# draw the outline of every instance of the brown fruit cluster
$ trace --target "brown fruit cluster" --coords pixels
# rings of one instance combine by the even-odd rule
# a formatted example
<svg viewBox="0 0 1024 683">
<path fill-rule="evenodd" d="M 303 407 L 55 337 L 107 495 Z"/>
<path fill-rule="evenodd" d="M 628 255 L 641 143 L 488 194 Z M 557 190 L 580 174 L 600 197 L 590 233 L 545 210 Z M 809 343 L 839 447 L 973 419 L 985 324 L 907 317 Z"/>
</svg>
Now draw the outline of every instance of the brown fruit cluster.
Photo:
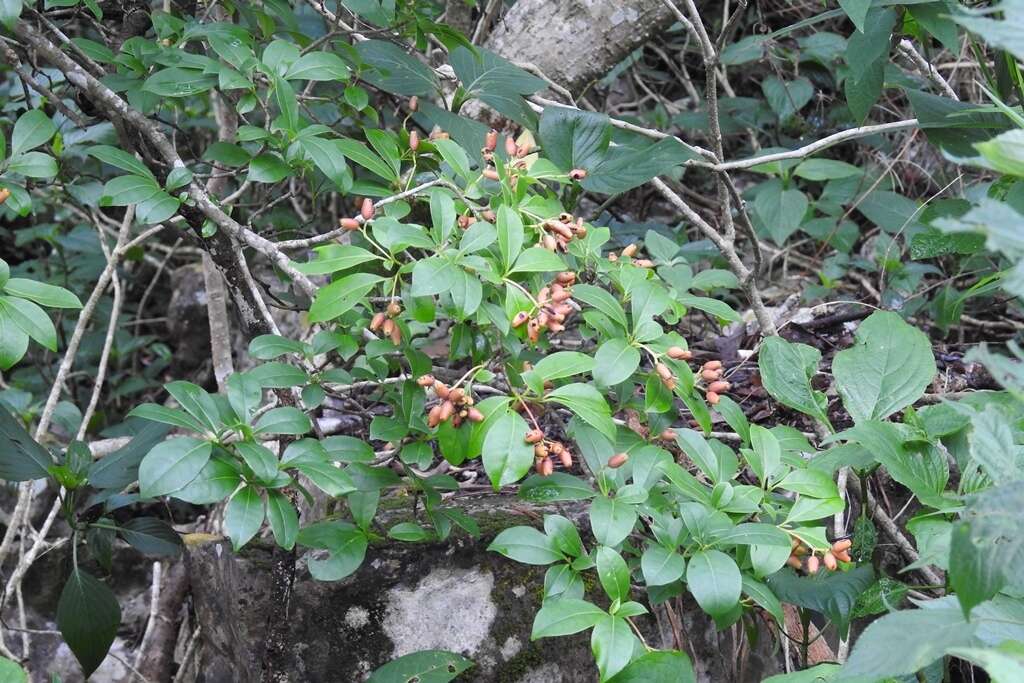
<svg viewBox="0 0 1024 683">
<path fill-rule="evenodd" d="M 541 476 L 548 476 L 554 472 L 554 459 L 558 459 L 564 469 L 569 470 L 573 464 L 572 452 L 562 442 L 545 438 L 544 432 L 539 427 L 529 431 L 524 437 L 525 443 L 533 445 L 535 459 L 534 470 Z"/>
<path fill-rule="evenodd" d="M 453 426 L 458 427 L 465 419 L 474 422 L 480 422 L 484 421 L 484 416 L 480 410 L 474 407 L 474 399 L 463 389 L 459 387 L 449 387 L 444 383 L 428 374 L 417 379 L 417 383 L 428 390 L 432 390 L 439 402 L 429 409 L 427 420 L 428 427 L 433 428 L 443 422 L 451 421 Z"/>
<path fill-rule="evenodd" d="M 494 153 L 497 147 L 499 135 L 498 130 L 492 129 L 485 135 L 485 143 L 481 153 L 487 165 L 481 173 L 484 177 L 495 181 L 499 180 L 499 175 L 494 165 Z M 507 156 L 515 168 L 525 168 L 527 163 L 522 159 L 529 154 L 532 149 L 532 144 L 517 144 L 512 136 L 506 136 L 504 140 L 504 149 Z M 509 180 L 514 187 L 518 177 L 512 174 Z"/>
<path fill-rule="evenodd" d="M 533 315 L 525 311 L 521 311 L 515 315 L 511 323 L 512 327 L 517 328 L 527 324 L 527 336 L 531 343 L 537 343 L 543 331 L 558 333 L 565 329 L 564 321 L 570 316 L 574 309 L 571 302 L 571 286 L 576 280 L 575 272 L 566 271 L 558 274 L 550 285 L 541 288 L 536 298 L 537 308 Z"/>
<path fill-rule="evenodd" d="M 369 327 L 370 331 L 375 333 L 379 331 L 385 336 L 389 337 L 394 345 L 400 345 L 402 338 L 401 330 L 395 319 L 403 310 L 397 299 L 392 299 L 388 304 L 384 311 L 378 311 L 371 320 Z"/>
<path fill-rule="evenodd" d="M 631 264 L 637 267 L 646 268 L 653 268 L 655 264 L 649 259 L 640 259 L 634 258 L 638 250 L 638 246 L 632 243 L 624 247 L 620 255 L 614 252 L 610 252 L 607 257 L 610 262 L 617 262 L 620 257 L 632 259 Z"/>
<path fill-rule="evenodd" d="M 537 245 L 551 251 L 558 251 L 567 252 L 569 243 L 575 238 L 584 238 L 588 232 L 581 217 L 574 217 L 571 213 L 563 212 L 558 218 L 545 220 L 542 224 L 542 232 Z"/>
<path fill-rule="evenodd" d="M 706 399 L 709 404 L 715 405 L 719 402 L 721 395 L 728 391 L 731 387 L 730 383 L 722 380 L 723 368 L 723 363 L 719 360 L 710 360 L 703 364 L 700 375 L 702 380 L 707 381 L 706 390 Z"/>
<path fill-rule="evenodd" d="M 851 539 L 842 539 L 833 543 L 830 550 L 825 552 L 819 560 L 815 552 L 793 537 L 791 541 L 791 554 L 787 560 L 787 564 L 797 570 L 804 570 L 809 574 L 816 574 L 823 565 L 828 571 L 835 571 L 838 567 L 838 561 L 851 562 L 851 558 L 848 551 L 852 544 Z M 807 556 L 805 563 L 803 557 Z"/>
</svg>

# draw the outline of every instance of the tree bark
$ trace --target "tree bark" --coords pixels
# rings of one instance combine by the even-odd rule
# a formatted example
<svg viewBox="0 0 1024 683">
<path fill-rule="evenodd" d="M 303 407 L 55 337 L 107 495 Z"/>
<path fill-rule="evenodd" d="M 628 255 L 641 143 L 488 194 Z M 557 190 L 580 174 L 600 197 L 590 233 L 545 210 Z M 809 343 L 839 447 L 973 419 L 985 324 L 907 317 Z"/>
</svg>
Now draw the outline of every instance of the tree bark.
<svg viewBox="0 0 1024 683">
<path fill-rule="evenodd" d="M 671 24 L 674 18 L 661 0 L 565 0 L 558 2 L 547 0 L 519 0 L 495 26 L 484 46 L 511 61 L 532 63 L 549 78 L 578 96 L 634 50 L 649 39 L 653 31 Z"/>
</svg>

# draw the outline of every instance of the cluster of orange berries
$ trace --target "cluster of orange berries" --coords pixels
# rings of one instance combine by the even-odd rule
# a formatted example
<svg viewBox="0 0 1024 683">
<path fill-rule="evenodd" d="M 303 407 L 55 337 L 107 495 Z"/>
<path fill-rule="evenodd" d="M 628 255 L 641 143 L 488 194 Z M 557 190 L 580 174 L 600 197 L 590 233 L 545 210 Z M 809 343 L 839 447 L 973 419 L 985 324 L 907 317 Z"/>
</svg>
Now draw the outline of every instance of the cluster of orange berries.
<svg viewBox="0 0 1024 683">
<path fill-rule="evenodd" d="M 340 227 L 349 231 L 355 231 L 359 230 L 362 224 L 371 220 L 375 214 L 375 207 L 371 198 L 367 197 L 360 202 L 360 213 L 358 217 L 346 217 L 339 220 Z"/>
<path fill-rule="evenodd" d="M 706 399 L 709 404 L 715 405 L 719 402 L 721 395 L 728 391 L 731 387 L 730 383 L 722 380 L 723 366 L 721 360 L 712 360 L 704 363 L 701 369 L 701 378 L 708 383 L 706 389 Z"/>
<path fill-rule="evenodd" d="M 571 213 L 564 212 L 559 215 L 558 219 L 547 219 L 542 224 L 542 232 L 537 245 L 551 251 L 558 251 L 567 252 L 569 242 L 575 238 L 582 238 L 586 236 L 587 230 L 581 217 L 574 217 Z"/>
<path fill-rule="evenodd" d="M 497 130 L 492 129 L 485 135 L 485 143 L 481 151 L 483 158 L 487 165 L 481 173 L 484 177 L 495 181 L 499 180 L 499 175 L 494 165 L 494 153 L 497 147 L 499 134 Z M 531 152 L 533 146 L 528 142 L 518 145 L 512 137 L 506 136 L 504 140 L 505 153 L 510 160 L 516 160 L 513 165 L 520 168 L 525 168 L 525 162 L 521 160 Z M 515 186 L 516 176 L 512 176 L 510 182 Z"/>
<path fill-rule="evenodd" d="M 571 451 L 561 441 L 546 439 L 543 430 L 536 428 L 529 431 L 524 437 L 525 443 L 533 445 L 535 461 L 534 466 L 535 471 L 541 476 L 548 476 L 554 472 L 554 463 L 553 458 L 557 458 L 564 469 L 570 469 L 574 463 Z"/>
<path fill-rule="evenodd" d="M 389 337 L 394 345 L 400 345 L 402 338 L 401 330 L 395 319 L 403 310 L 397 299 L 393 299 L 387 306 L 384 311 L 378 311 L 372 318 L 368 329 L 372 332 L 381 331 L 383 335 Z"/>
<path fill-rule="evenodd" d="M 655 263 L 649 259 L 640 259 L 632 258 L 637 254 L 638 248 L 636 244 L 632 243 L 622 249 L 621 257 L 627 257 L 632 259 L 631 264 L 638 267 L 645 268 L 653 268 Z M 614 252 L 610 252 L 607 257 L 609 261 L 616 262 L 620 256 Z"/>
<path fill-rule="evenodd" d="M 574 311 L 571 300 L 571 286 L 575 281 L 577 275 L 569 270 L 558 274 L 549 286 L 542 287 L 536 298 L 537 309 L 534 315 L 522 310 L 514 316 L 511 324 L 514 329 L 527 324 L 527 335 L 531 343 L 537 343 L 543 330 L 553 333 L 558 333 L 565 329 L 564 321 Z"/>
<path fill-rule="evenodd" d="M 464 389 L 457 387 L 451 388 L 427 373 L 416 380 L 421 387 L 432 389 L 439 402 L 429 409 L 427 421 L 428 427 L 433 428 L 441 423 L 451 420 L 453 426 L 458 427 L 463 421 L 467 419 L 473 422 L 480 422 L 484 421 L 484 416 L 480 410 L 474 407 L 474 399 Z"/>
<path fill-rule="evenodd" d="M 791 554 L 787 560 L 787 564 L 797 570 L 805 569 L 808 574 L 816 574 L 823 564 L 828 571 L 835 571 L 838 566 L 838 560 L 845 562 L 851 562 L 849 550 L 853 542 L 849 539 L 842 539 L 834 542 L 829 550 L 825 552 L 820 560 L 815 553 L 794 537 L 791 541 Z M 809 554 L 805 565 L 803 557 Z"/>
</svg>

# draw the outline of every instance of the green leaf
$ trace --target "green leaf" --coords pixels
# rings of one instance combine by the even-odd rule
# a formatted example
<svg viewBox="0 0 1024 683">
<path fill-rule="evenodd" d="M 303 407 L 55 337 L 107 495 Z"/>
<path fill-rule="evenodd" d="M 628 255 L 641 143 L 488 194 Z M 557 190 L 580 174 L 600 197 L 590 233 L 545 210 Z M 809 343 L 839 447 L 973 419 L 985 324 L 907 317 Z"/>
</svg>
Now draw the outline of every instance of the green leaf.
<svg viewBox="0 0 1024 683">
<path fill-rule="evenodd" d="M 29 300 L 5 296 L 0 296 L 0 317 L 11 321 L 27 335 L 41 345 L 56 353 L 57 347 L 56 329 L 44 310 Z"/>
<path fill-rule="evenodd" d="M 361 59 L 374 69 L 361 73 L 362 78 L 371 84 L 391 93 L 408 96 L 417 95 L 421 96 L 432 94 L 438 90 L 438 83 L 432 70 L 391 42 L 380 40 L 368 40 L 357 44 L 356 49 Z"/>
<path fill-rule="evenodd" d="M 367 683 L 448 683 L 473 666 L 473 662 L 455 653 L 437 650 L 425 650 L 402 656 L 386 664 L 378 669 L 367 679 Z"/>
<path fill-rule="evenodd" d="M 278 460 L 276 456 L 269 448 L 257 443 L 243 441 L 235 444 L 235 449 L 242 460 L 253 472 L 257 479 L 264 481 L 270 481 L 274 479 L 278 468 Z"/>
<path fill-rule="evenodd" d="M 766 581 L 773 592 L 781 601 L 821 613 L 833 622 L 842 634 L 846 633 L 851 613 L 858 597 L 875 582 L 874 570 L 868 565 L 844 572 L 820 572 L 813 576 L 800 577 L 787 568 L 767 577 Z"/>
<path fill-rule="evenodd" d="M 690 428 L 676 430 L 676 441 L 679 447 L 702 472 L 713 482 L 717 482 L 720 478 L 720 471 L 718 458 L 709 444 L 702 435 Z"/>
<path fill-rule="evenodd" d="M 742 589 L 742 579 L 735 561 L 729 556 L 717 550 L 697 551 L 691 556 L 686 573 L 686 579 L 688 588 L 701 608 L 711 616 L 722 615 L 732 610 L 739 601 Z"/>
<path fill-rule="evenodd" d="M 362 143 L 356 140 L 346 138 L 336 141 L 337 145 L 343 155 L 355 163 L 387 181 L 398 181 L 398 174 L 388 163 Z"/>
<path fill-rule="evenodd" d="M 101 206 L 126 206 L 146 201 L 163 190 L 152 177 L 141 175 L 129 175 L 113 178 L 105 184 L 100 201 Z"/>
<path fill-rule="evenodd" d="M 636 506 L 605 496 L 598 496 L 592 502 L 589 514 L 591 526 L 594 536 L 602 545 L 611 546 L 616 546 L 620 543 L 632 532 L 638 516 Z"/>
<path fill-rule="evenodd" d="M 412 276 L 412 295 L 417 297 L 422 296 L 429 296 L 446 292 L 456 285 L 459 271 L 455 264 L 450 260 L 441 256 L 432 256 L 425 259 L 418 260 L 413 267 Z"/>
<path fill-rule="evenodd" d="M 652 651 L 632 661 L 621 671 L 613 677 L 608 679 L 607 683 L 697 683 L 692 664 L 688 656 L 682 652 L 674 651 Z"/>
<path fill-rule="evenodd" d="M 363 562 L 368 543 L 368 539 L 364 532 L 347 523 L 326 521 L 316 523 L 300 530 L 297 542 L 301 545 L 329 550 L 330 554 L 327 559 L 308 558 L 308 566 L 314 578 L 321 581 L 337 581 L 355 572 Z"/>
<path fill-rule="evenodd" d="M 0 657 L 0 679 L 6 683 L 28 683 L 27 674 L 24 669 L 15 662 L 4 657 Z M 3 15 L 0 13 L 0 21 L 4 20 Z M 21 1 L 17 0 L 17 3 L 20 8 Z"/>
<path fill-rule="evenodd" d="M 763 79 L 761 83 L 762 91 L 769 105 L 782 122 L 798 112 L 810 101 L 814 94 L 814 87 L 810 80 L 804 77 L 798 77 L 792 80 L 784 80 L 772 75 Z"/>
<path fill-rule="evenodd" d="M 218 84 L 218 76 L 214 74 L 208 74 L 200 70 L 171 67 L 157 72 L 147 78 L 142 87 L 146 91 L 162 97 L 183 97 L 199 94 L 207 91 Z"/>
<path fill-rule="evenodd" d="M 749 596 L 761 607 L 774 617 L 778 625 L 784 626 L 785 619 L 782 604 L 766 585 L 761 583 L 746 575 L 742 576 L 743 592 Z"/>
<path fill-rule="evenodd" d="M 595 605 L 580 599 L 566 598 L 561 598 L 545 601 L 535 617 L 532 628 L 531 640 L 536 640 L 540 638 L 571 635 L 593 627 L 602 619 L 608 617 L 607 613 Z"/>
<path fill-rule="evenodd" d="M 23 6 L 23 0 L 2 0 L 0 3 L 0 23 L 3 23 L 8 29 L 12 29 L 20 16 Z"/>
<path fill-rule="evenodd" d="M 931 608 L 893 612 L 871 623 L 858 638 L 842 671 L 842 678 L 861 676 L 871 680 L 893 676 L 912 675 L 944 655 L 951 648 L 973 646 L 975 642 L 976 625 L 965 622 L 961 613 L 957 609 Z"/>
<path fill-rule="evenodd" d="M 965 618 L 969 620 L 971 611 L 974 607 L 991 598 L 1005 586 L 1007 579 L 1003 574 L 1002 548 L 996 545 L 976 547 L 972 539 L 970 526 L 966 523 L 959 523 L 953 527 L 950 542 L 949 564 L 947 576 L 951 587 L 955 593 Z"/>
<path fill-rule="evenodd" d="M 533 446 L 525 442 L 524 438 L 529 430 L 529 426 L 521 416 L 513 412 L 508 412 L 498 418 L 488 431 L 483 441 L 482 458 L 484 467 L 496 492 L 503 486 L 517 482 L 529 471 L 534 459 Z"/>
<path fill-rule="evenodd" d="M 255 426 L 256 434 L 282 434 L 299 435 L 307 433 L 313 428 L 308 416 L 297 408 L 290 406 L 284 406 L 272 409 L 260 417 Z"/>
<path fill-rule="evenodd" d="M 843 500 L 837 497 L 821 499 L 804 496 L 799 496 L 786 517 L 786 522 L 794 524 L 796 523 L 817 520 L 831 516 L 845 508 Z"/>
<path fill-rule="evenodd" d="M 510 273 L 531 272 L 554 272 L 566 269 L 566 264 L 558 255 L 542 247 L 531 247 L 520 253 Z"/>
<path fill-rule="evenodd" d="M 153 178 L 153 174 L 146 165 L 131 154 L 115 147 L 104 145 L 91 146 L 86 150 L 87 154 L 103 162 L 137 176 Z"/>
<path fill-rule="evenodd" d="M 592 285 L 578 284 L 572 288 L 574 299 L 593 307 L 621 326 L 623 330 L 628 329 L 628 324 L 624 310 L 619 302 L 609 293 L 605 290 Z"/>
<path fill-rule="evenodd" d="M 498 208 L 496 221 L 497 233 L 497 238 L 504 268 L 506 273 L 519 256 L 524 240 L 524 228 L 518 212 L 507 206 L 503 205 Z"/>
<path fill-rule="evenodd" d="M 408 542 L 419 542 L 429 540 L 432 536 L 431 532 L 417 524 L 409 522 L 405 522 L 394 525 L 388 532 L 388 537 L 397 540 Z"/>
<path fill-rule="evenodd" d="M 290 65 L 284 76 L 285 79 L 292 80 L 292 79 L 313 81 L 347 81 L 350 71 L 341 58 L 332 53 L 320 51 L 308 52 Z"/>
<path fill-rule="evenodd" d="M 64 641 L 72 651 L 81 666 L 84 677 L 88 678 L 103 662 L 116 636 L 121 620 L 121 611 L 116 597 L 106 585 L 76 566 L 64 586 L 57 606 L 56 621 Z"/>
<path fill-rule="evenodd" d="M 292 264 L 298 271 L 308 275 L 330 274 L 350 269 L 371 261 L 379 260 L 380 257 L 362 248 L 350 245 L 343 245 L 331 244 L 317 249 L 317 259 L 309 262 Z"/>
<path fill-rule="evenodd" d="M 1024 456 L 1021 448 L 1015 444 L 1012 425 L 1005 415 L 994 405 L 988 405 L 984 410 L 971 416 L 971 429 L 969 437 L 969 450 L 971 459 L 978 463 L 986 474 L 995 482 L 1015 481 L 1024 479 Z"/>
<path fill-rule="evenodd" d="M 659 545 L 651 545 L 643 553 L 641 557 L 641 569 L 647 586 L 660 586 L 672 583 L 683 576 L 686 565 L 684 558 L 677 552 L 670 550 Z"/>
<path fill-rule="evenodd" d="M 221 424 L 221 416 L 216 404 L 211 396 L 199 386 L 187 381 L 175 381 L 165 385 L 165 388 L 184 410 L 201 422 L 212 431 L 217 431 Z"/>
<path fill-rule="evenodd" d="M 47 478 L 49 474 L 49 469 L 54 463 L 50 453 L 30 436 L 19 420 L 12 416 L 4 405 L 0 405 L 0 479 L 12 482 L 16 482 Z"/>
<path fill-rule="evenodd" d="M 553 106 L 545 108 L 540 118 L 539 133 L 540 142 L 546 157 L 562 170 L 567 172 L 574 169 L 582 169 L 590 172 L 595 170 L 604 158 L 610 143 L 612 130 L 608 117 L 603 114 Z"/>
<path fill-rule="evenodd" d="M 307 477 L 318 487 L 330 496 L 335 497 L 344 496 L 358 489 L 348 472 L 328 462 L 300 462 L 293 466 Z"/>
<path fill-rule="evenodd" d="M 844 11 L 854 24 L 858 31 L 864 32 L 865 28 L 865 20 L 868 10 L 872 4 L 872 0 L 839 0 L 839 4 Z"/>
<path fill-rule="evenodd" d="M 137 480 L 139 464 L 148 452 L 165 438 L 170 429 L 166 425 L 155 423 L 147 423 L 137 432 L 126 445 L 94 462 L 88 470 L 88 480 L 90 485 L 99 489 L 121 489 L 128 486 Z"/>
<path fill-rule="evenodd" d="M 289 498 L 281 492 L 275 491 L 267 491 L 267 518 L 269 522 L 275 539 L 278 545 L 286 550 L 291 550 L 294 546 L 298 536 L 299 524 L 298 516 L 294 506 Z"/>
<path fill-rule="evenodd" d="M 592 385 L 577 383 L 560 386 L 548 394 L 547 400 L 563 405 L 585 422 L 610 439 L 614 440 L 616 433 L 615 425 L 611 418 L 610 410 L 603 396 Z"/>
<path fill-rule="evenodd" d="M 174 497 L 180 500 L 197 505 L 206 505 L 221 502 L 231 494 L 238 487 L 242 480 L 238 471 L 225 460 L 215 457 L 210 459 L 194 480 L 183 488 L 174 492 Z"/>
<path fill-rule="evenodd" d="M 830 426 L 824 407 L 825 400 L 821 392 L 811 389 L 810 380 L 817 371 L 817 365 L 820 360 L 820 352 L 806 345 L 791 343 L 777 336 L 765 338 L 759 353 L 758 365 L 764 387 L 771 396 L 783 404 L 817 419 L 826 425 Z"/>
<path fill-rule="evenodd" d="M 604 615 L 594 626 L 591 639 L 591 645 L 602 681 L 618 673 L 629 663 L 635 648 L 640 644 L 626 619 L 616 616 Z"/>
<path fill-rule="evenodd" d="M 639 366 L 641 358 L 639 350 L 631 345 L 624 338 L 617 338 L 604 342 L 598 349 L 594 358 L 593 376 L 596 381 L 605 386 L 613 386 L 627 380 L 636 370 Z"/>
<path fill-rule="evenodd" d="M 257 382 L 263 388 L 288 388 L 303 385 L 309 381 L 309 377 L 305 371 L 287 363 L 274 361 L 261 364 L 247 371 L 246 375 Z"/>
<path fill-rule="evenodd" d="M 303 354 L 306 347 L 302 342 L 273 334 L 264 334 L 256 337 L 250 341 L 248 348 L 250 355 L 260 360 L 270 360 L 289 353 Z"/>
<path fill-rule="evenodd" d="M 562 555 L 557 549 L 553 539 L 533 527 L 520 526 L 503 530 L 490 544 L 487 549 L 503 555 L 521 563 L 535 565 L 545 565 L 560 561 L 564 559 Z"/>
<path fill-rule="evenodd" d="M 275 154 L 269 153 L 264 153 L 253 159 L 248 168 L 248 179 L 253 182 L 266 183 L 276 183 L 292 174 L 291 167 Z"/>
<path fill-rule="evenodd" d="M 567 351 L 560 351 L 543 356 L 534 366 L 533 373 L 545 380 L 561 379 L 567 377 L 592 372 L 595 366 L 595 360 L 591 356 L 579 352 Z"/>
<path fill-rule="evenodd" d="M 879 311 L 866 318 L 855 333 L 855 345 L 836 354 L 833 363 L 833 374 L 844 405 L 856 422 L 875 419 L 884 419 L 911 404 L 921 397 L 937 372 L 928 337 L 922 332 L 909 325 L 896 313 Z"/>
<path fill-rule="evenodd" d="M 258 532 L 262 526 L 265 514 L 263 501 L 258 491 L 251 487 L 247 486 L 236 492 L 226 506 L 224 518 L 224 526 L 225 532 L 232 541 L 233 548 L 236 552 L 249 542 Z"/>
<path fill-rule="evenodd" d="M 499 112 L 523 125 L 533 124 L 535 116 L 521 96 L 545 89 L 546 83 L 496 54 L 480 47 L 471 49 L 463 46 L 451 51 L 450 62 L 468 97 L 476 97 Z"/>
<path fill-rule="evenodd" d="M 836 160 L 815 158 L 803 161 L 793 170 L 793 175 L 812 181 L 825 181 L 835 179 L 840 179 L 863 175 L 863 170 L 846 162 Z"/>
<path fill-rule="evenodd" d="M 801 191 L 794 189 L 784 189 L 782 180 L 777 177 L 762 183 L 754 202 L 753 208 L 775 242 L 781 246 L 789 236 L 799 229 L 807 212 L 809 204 L 807 197 Z"/>
<path fill-rule="evenodd" d="M 606 593 L 611 600 L 625 601 L 629 599 L 630 589 L 630 571 L 620 554 L 607 546 L 601 546 L 597 549 L 596 560 L 597 573 L 600 582 Z"/>
<path fill-rule="evenodd" d="M 151 517 L 136 517 L 119 526 L 118 531 L 123 539 L 139 551 L 147 555 L 168 556 L 175 557 L 180 554 L 182 545 L 181 538 L 175 530 L 162 520 Z"/>
<path fill-rule="evenodd" d="M 309 322 L 324 322 L 335 319 L 352 309 L 383 278 L 367 273 L 355 273 L 344 277 L 320 289 L 315 296 L 309 311 Z"/>
<path fill-rule="evenodd" d="M 82 304 L 76 295 L 64 288 L 43 283 L 28 279 L 18 278 L 9 278 L 2 287 L 6 293 L 16 297 L 27 299 L 40 305 L 53 308 L 80 309 Z"/>
<path fill-rule="evenodd" d="M 29 151 L 10 158 L 8 167 L 9 171 L 33 178 L 51 178 L 57 175 L 58 169 L 56 161 L 52 156 L 41 152 L 35 152 Z"/>
<path fill-rule="evenodd" d="M 352 187 L 352 176 L 345 162 L 343 140 L 325 139 L 317 136 L 301 137 L 298 142 L 307 155 L 312 159 L 315 165 L 335 186 L 339 190 L 346 192 Z"/>
<path fill-rule="evenodd" d="M 590 499 L 596 495 L 592 487 L 584 481 L 576 477 L 563 472 L 557 471 L 546 477 L 533 475 L 523 481 L 519 488 L 519 497 L 524 500 L 537 503 Z"/>
<path fill-rule="evenodd" d="M 139 467 L 140 495 L 144 498 L 152 498 L 173 493 L 183 488 L 196 478 L 209 460 L 212 450 L 212 445 L 209 441 L 201 440 L 191 437 L 176 437 L 163 442 L 154 447 L 143 459 Z"/>
<path fill-rule="evenodd" d="M 184 428 L 199 433 L 204 433 L 208 429 L 195 418 L 181 410 L 166 407 L 158 404 L 147 403 L 137 406 L 129 412 L 129 416 Z"/>
<path fill-rule="evenodd" d="M 33 109 L 21 115 L 15 123 L 12 134 L 10 154 L 12 158 L 47 142 L 56 134 L 57 128 L 50 118 L 42 109 Z"/>
</svg>

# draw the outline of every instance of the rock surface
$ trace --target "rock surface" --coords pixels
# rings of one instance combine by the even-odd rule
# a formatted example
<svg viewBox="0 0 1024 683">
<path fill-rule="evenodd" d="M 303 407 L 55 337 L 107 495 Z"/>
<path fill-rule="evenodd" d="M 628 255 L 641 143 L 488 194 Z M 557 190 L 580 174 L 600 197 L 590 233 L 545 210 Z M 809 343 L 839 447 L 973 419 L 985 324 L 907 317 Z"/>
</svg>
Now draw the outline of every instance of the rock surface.
<svg viewBox="0 0 1024 683">
<path fill-rule="evenodd" d="M 486 496 L 462 504 L 481 526 L 481 539 L 456 534 L 446 542 L 413 544 L 390 542 L 372 545 L 360 570 L 340 582 L 328 583 L 313 581 L 300 555 L 291 608 L 291 648 L 286 668 L 292 682 L 363 682 L 373 670 L 401 655 L 425 649 L 451 650 L 472 659 L 476 665 L 457 680 L 502 683 L 592 683 L 598 679 L 587 634 L 530 642 L 532 622 L 541 600 L 545 567 L 522 565 L 485 549 L 499 530 L 516 525 L 538 525 L 542 512 L 557 512 L 577 520 L 580 530 L 587 529 L 582 507 L 546 508 L 524 504 L 509 496 Z M 194 683 L 258 680 L 270 591 L 271 549 L 259 543 L 236 556 L 227 541 L 217 539 L 190 546 L 186 558 L 191 578 L 196 617 L 204 633 Z M 700 682 L 757 681 L 780 671 L 778 647 L 769 631 L 762 627 L 753 646 L 739 626 L 719 633 L 688 595 L 678 602 L 684 647 L 693 656 Z M 636 619 L 650 647 L 670 648 L 674 635 L 661 614 Z M 588 584 L 588 599 L 600 601 L 601 588 Z M 385 511 L 389 523 L 403 519 Z M 646 595 L 632 596 L 646 604 Z"/>
<path fill-rule="evenodd" d="M 416 544 L 387 543 L 371 547 L 360 570 L 340 582 L 326 583 L 312 580 L 301 557 L 292 600 L 292 655 L 287 667 L 294 682 L 362 681 L 375 669 L 399 656 L 424 649 L 442 649 L 460 653 L 477 663 L 462 680 L 516 683 L 559 681 L 582 683 L 597 680 L 587 635 L 529 642 L 533 617 L 540 604 L 545 567 L 522 565 L 485 550 L 500 527 L 531 523 L 531 519 L 502 505 L 492 504 L 472 512 L 486 530 L 478 541 L 460 535 L 442 543 Z M 232 680 L 258 680 L 267 600 L 270 590 L 270 548 L 257 545 L 236 556 L 225 539 L 192 546 L 187 555 L 197 616 L 204 635 L 196 683 L 209 683 Z"/>
</svg>

